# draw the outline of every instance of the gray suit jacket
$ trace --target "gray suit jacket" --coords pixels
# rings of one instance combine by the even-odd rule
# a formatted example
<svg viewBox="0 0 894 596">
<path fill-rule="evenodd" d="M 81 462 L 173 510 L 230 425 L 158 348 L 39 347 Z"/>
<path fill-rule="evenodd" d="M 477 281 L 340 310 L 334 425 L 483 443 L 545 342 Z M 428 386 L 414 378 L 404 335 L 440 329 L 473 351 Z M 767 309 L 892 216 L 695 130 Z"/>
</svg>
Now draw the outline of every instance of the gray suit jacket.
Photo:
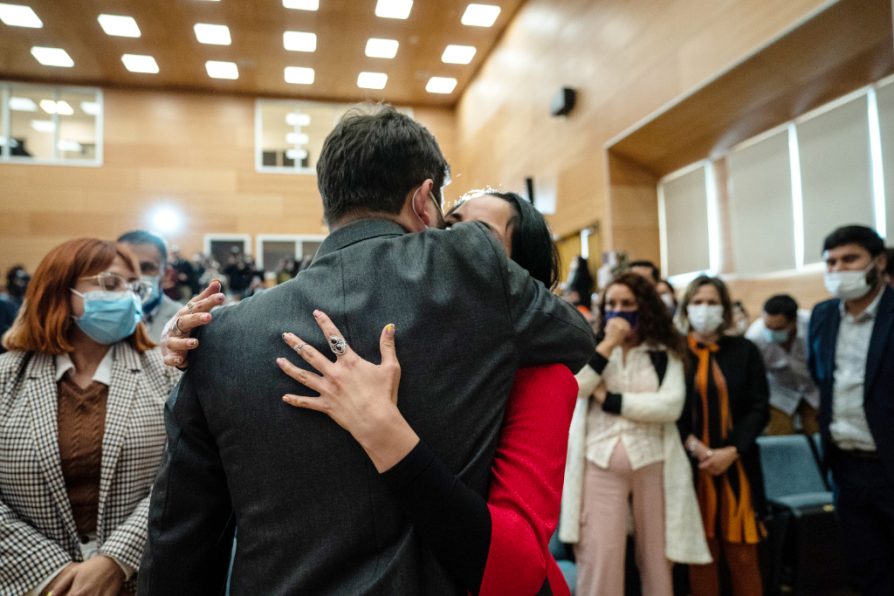
<svg viewBox="0 0 894 596">
<path fill-rule="evenodd" d="M 329 350 L 311 315 L 314 308 L 325 309 L 359 355 L 378 361 L 378 341 L 383 325 L 395 322 L 398 355 L 402 366 L 399 407 L 413 428 L 467 485 L 484 495 L 507 396 L 518 366 L 561 361 L 577 372 L 595 350 L 591 330 L 580 315 L 507 258 L 494 236 L 480 223 L 461 224 L 450 230 L 408 234 L 398 225 L 385 220 L 362 220 L 334 232 L 325 240 L 312 265 L 293 280 L 215 314 L 215 321 L 199 335 L 200 347 L 191 357 L 190 369 L 167 403 L 168 451 L 153 492 L 148 542 L 140 574 L 140 594 L 219 593 L 225 580 L 233 524 L 238 525 L 238 543 L 232 571 L 232 594 L 460 594 L 464 592 L 419 541 L 358 443 L 323 414 L 292 408 L 280 400 L 285 392 L 309 393 L 277 369 L 275 358 L 282 356 L 307 367 L 283 342 L 280 334 L 288 329 L 329 355 Z"/>
</svg>

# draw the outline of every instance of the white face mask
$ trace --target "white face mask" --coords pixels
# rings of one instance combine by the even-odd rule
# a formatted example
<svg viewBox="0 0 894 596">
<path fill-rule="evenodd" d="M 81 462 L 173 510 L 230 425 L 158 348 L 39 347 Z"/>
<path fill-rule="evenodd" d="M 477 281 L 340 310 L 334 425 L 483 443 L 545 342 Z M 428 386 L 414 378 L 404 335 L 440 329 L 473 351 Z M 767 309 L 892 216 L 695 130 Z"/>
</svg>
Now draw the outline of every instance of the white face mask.
<svg viewBox="0 0 894 596">
<path fill-rule="evenodd" d="M 701 334 L 706 335 L 713 333 L 720 327 L 723 322 L 723 306 L 719 305 L 701 304 L 697 305 L 689 305 L 687 308 L 687 315 L 692 329 Z"/>
<path fill-rule="evenodd" d="M 869 275 L 875 267 L 874 261 L 866 269 L 857 271 L 840 271 L 832 272 L 826 271 L 824 275 L 824 283 L 828 292 L 834 296 L 843 300 L 857 300 L 867 295 L 872 289 L 874 285 L 870 283 L 868 279 Z"/>
</svg>

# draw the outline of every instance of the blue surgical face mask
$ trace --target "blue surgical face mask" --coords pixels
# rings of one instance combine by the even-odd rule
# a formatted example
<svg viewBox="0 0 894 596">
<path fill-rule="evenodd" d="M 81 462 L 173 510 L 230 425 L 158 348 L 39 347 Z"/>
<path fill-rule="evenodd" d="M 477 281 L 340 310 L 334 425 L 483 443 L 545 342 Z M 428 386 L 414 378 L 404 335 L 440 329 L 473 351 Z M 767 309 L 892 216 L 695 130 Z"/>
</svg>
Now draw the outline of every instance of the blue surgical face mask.
<svg viewBox="0 0 894 596">
<path fill-rule="evenodd" d="M 118 342 L 130 336 L 135 331 L 137 324 L 142 320 L 142 307 L 139 299 L 132 291 L 123 292 L 91 291 L 84 294 L 72 289 L 73 293 L 83 298 L 84 304 L 84 314 L 74 319 L 79 328 L 89 337 L 98 343 L 108 345 Z"/>
<path fill-rule="evenodd" d="M 765 327 L 763 330 L 765 338 L 769 343 L 777 343 L 781 344 L 787 342 L 790 337 L 790 331 L 785 329 L 781 330 L 772 330 Z"/>
<path fill-rule="evenodd" d="M 605 310 L 605 320 L 606 324 L 610 319 L 617 317 L 626 320 L 630 325 L 631 329 L 635 329 L 637 327 L 639 320 L 639 311 L 621 311 Z"/>
</svg>

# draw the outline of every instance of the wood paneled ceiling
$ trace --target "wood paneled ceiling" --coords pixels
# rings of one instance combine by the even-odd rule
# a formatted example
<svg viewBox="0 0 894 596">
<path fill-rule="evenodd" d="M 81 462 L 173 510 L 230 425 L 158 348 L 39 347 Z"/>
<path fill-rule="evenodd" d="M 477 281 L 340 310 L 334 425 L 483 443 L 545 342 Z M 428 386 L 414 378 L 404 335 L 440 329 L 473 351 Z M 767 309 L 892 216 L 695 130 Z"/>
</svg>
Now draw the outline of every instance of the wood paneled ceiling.
<svg viewBox="0 0 894 596">
<path fill-rule="evenodd" d="M 384 100 L 395 104 L 423 106 L 453 106 L 524 0 L 477 0 L 502 7 L 492 28 L 464 26 L 460 20 L 470 0 L 416 0 L 406 21 L 376 17 L 376 0 L 319 0 L 318 12 L 287 9 L 280 0 L 2 0 L 7 3 L 31 6 L 44 25 L 38 29 L 0 25 L 0 79 L 137 88 L 176 89 L 246 94 L 263 97 L 294 97 L 354 102 L 363 99 Z M 96 18 L 101 14 L 133 16 L 142 32 L 141 38 L 112 37 L 103 32 Z M 229 26 L 233 44 L 226 46 L 199 44 L 192 29 L 197 22 Z M 34 45 L 64 48 L 75 62 L 72 68 L 41 66 L 29 52 Z M 317 34 L 317 50 L 312 53 L 294 52 L 283 49 L 284 31 L 303 31 Z M 159 67 L 159 74 L 136 74 L 126 70 L 120 57 L 125 54 L 153 55 Z M 369 58 L 364 54 L 368 38 L 396 39 L 400 45 L 395 59 Z M 443 64 L 441 54 L 448 44 L 471 45 L 478 49 L 470 65 Z M 238 65 L 238 80 L 209 79 L 204 66 L 207 60 L 232 61 Z M 310 85 L 289 84 L 283 80 L 286 66 L 315 68 L 315 82 Z M 388 74 L 387 86 L 382 91 L 357 88 L 357 77 L 362 70 Z M 430 77 L 455 77 L 459 83 L 450 95 L 430 94 L 424 89 Z"/>
</svg>

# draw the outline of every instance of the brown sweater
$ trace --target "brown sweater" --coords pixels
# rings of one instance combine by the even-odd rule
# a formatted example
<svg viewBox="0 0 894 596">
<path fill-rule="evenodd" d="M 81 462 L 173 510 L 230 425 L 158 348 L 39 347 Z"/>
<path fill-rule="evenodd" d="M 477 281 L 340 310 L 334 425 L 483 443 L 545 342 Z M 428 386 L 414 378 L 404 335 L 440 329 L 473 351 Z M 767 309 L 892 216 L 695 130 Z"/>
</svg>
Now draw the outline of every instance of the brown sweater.
<svg viewBox="0 0 894 596">
<path fill-rule="evenodd" d="M 95 382 L 85 388 L 81 388 L 66 376 L 58 383 L 58 440 L 62 471 L 78 534 L 82 536 L 96 533 L 97 525 L 102 449 L 108 392 L 107 385 Z"/>
</svg>

